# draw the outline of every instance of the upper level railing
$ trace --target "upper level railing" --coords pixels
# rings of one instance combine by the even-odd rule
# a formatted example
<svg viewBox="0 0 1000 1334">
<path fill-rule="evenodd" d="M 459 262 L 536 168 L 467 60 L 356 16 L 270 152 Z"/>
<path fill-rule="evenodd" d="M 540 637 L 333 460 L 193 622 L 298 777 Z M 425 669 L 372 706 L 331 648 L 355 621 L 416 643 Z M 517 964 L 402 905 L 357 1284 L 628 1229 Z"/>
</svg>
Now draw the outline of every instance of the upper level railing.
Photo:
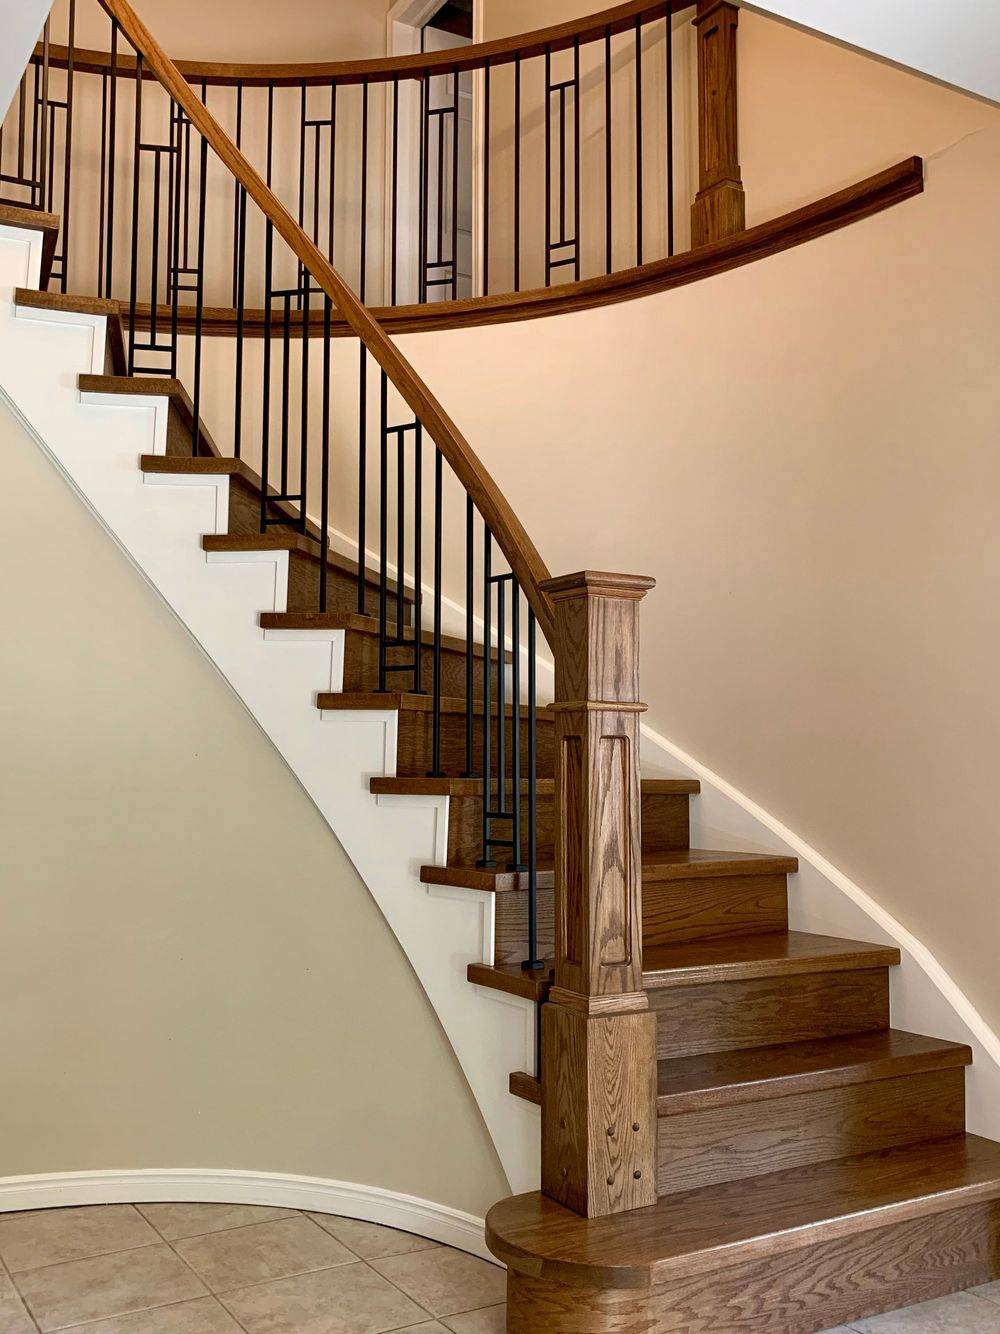
<svg viewBox="0 0 1000 1334">
<path fill-rule="evenodd" d="M 300 225 L 365 303 L 388 306 L 443 301 L 557 285 L 629 268 L 671 255 L 686 242 L 693 184 L 682 179 L 691 129 L 693 45 L 675 41 L 673 11 L 690 9 L 692 0 L 631 0 L 590 17 L 513 38 L 431 54 L 292 66 L 178 62 L 176 68 Z M 99 285 L 103 295 L 125 298 L 128 272 L 119 209 L 137 152 L 152 164 L 152 152 L 127 134 L 135 98 L 136 60 L 113 23 L 102 51 L 80 42 L 100 40 L 92 22 L 78 23 L 77 0 L 68 0 L 48 24 L 4 125 L 0 149 L 0 192 L 5 200 L 45 206 L 64 220 L 53 281 L 66 291 Z M 209 242 L 216 256 L 224 246 L 235 256 L 228 275 L 216 262 L 205 299 L 212 308 L 235 310 L 240 296 L 236 268 L 240 220 L 234 192 L 227 214 L 220 198 Z M 185 207 L 196 208 L 197 172 L 185 184 Z M 139 303 L 155 302 L 155 293 L 140 283 Z M 91 152 L 100 126 L 100 154 Z"/>
</svg>

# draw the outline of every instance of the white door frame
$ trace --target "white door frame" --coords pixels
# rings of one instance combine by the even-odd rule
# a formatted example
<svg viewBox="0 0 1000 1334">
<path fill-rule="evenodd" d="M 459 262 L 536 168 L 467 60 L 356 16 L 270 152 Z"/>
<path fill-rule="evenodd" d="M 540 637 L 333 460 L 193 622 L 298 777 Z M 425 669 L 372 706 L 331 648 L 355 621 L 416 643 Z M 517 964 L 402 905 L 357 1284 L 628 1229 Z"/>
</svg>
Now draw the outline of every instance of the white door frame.
<svg viewBox="0 0 1000 1334">
<path fill-rule="evenodd" d="M 477 295 L 483 291 L 483 154 L 481 150 L 485 136 L 484 111 L 484 74 L 476 70 L 473 74 L 472 212 L 472 292 Z M 420 54 L 422 28 L 440 7 L 443 0 L 395 0 L 387 12 L 387 55 Z M 391 154 L 388 150 L 392 131 L 389 102 L 387 96 L 385 136 L 385 266 L 384 303 L 388 304 L 390 296 L 392 170 Z M 401 252 L 399 262 L 400 288 L 405 293 L 408 282 L 413 285 L 412 255 L 404 256 Z M 479 0 L 473 0 L 473 42 L 483 41 L 483 7 Z M 411 181 L 400 181 L 400 217 L 414 207 Z M 412 138 L 414 127 L 409 123 L 411 114 L 401 103 L 399 139 Z"/>
</svg>

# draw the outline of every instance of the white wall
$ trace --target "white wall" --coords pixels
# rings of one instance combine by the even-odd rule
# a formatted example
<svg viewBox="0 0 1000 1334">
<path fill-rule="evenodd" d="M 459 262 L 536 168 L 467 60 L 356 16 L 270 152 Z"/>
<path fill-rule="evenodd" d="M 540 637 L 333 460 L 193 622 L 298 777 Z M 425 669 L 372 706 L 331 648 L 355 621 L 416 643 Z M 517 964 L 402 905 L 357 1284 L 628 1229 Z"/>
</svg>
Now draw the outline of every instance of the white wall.
<svg viewBox="0 0 1000 1334">
<path fill-rule="evenodd" d="M 52 0 L 0 0 L 0 32 L 3 38 L 0 48 L 0 108 L 6 110 L 21 78 L 33 47 L 44 24 L 46 15 L 51 7 Z"/>
<path fill-rule="evenodd" d="M 874 0 L 771 0 L 761 0 L 745 7 L 776 15 L 962 88 L 995 100 L 1000 98 L 1000 6 L 993 0 Z"/>
</svg>

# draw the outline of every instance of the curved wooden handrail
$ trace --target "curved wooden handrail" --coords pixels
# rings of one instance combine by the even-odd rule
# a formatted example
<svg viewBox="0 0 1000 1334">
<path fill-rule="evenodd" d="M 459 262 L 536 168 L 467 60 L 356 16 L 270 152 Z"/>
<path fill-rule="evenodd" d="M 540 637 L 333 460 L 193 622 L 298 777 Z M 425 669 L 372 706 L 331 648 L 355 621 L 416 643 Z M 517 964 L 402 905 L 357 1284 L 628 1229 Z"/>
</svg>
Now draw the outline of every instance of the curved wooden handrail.
<svg viewBox="0 0 1000 1334">
<path fill-rule="evenodd" d="M 372 316 L 387 334 L 417 333 L 525 321 L 615 304 L 684 286 L 792 248 L 874 214 L 923 192 L 923 159 L 911 157 L 837 192 L 717 242 L 633 268 L 562 285 L 460 300 L 390 307 L 372 307 Z M 202 316 L 202 331 L 205 336 L 234 337 L 238 326 L 235 309 L 206 307 Z M 245 309 L 241 328 L 245 337 L 262 337 L 265 325 L 263 309 Z M 195 309 L 181 306 L 178 313 L 180 331 L 194 333 Z M 354 332 L 344 320 L 332 321 L 332 336 L 347 336 Z M 321 312 L 315 312 L 310 323 L 311 337 L 325 332 Z M 149 306 L 137 306 L 138 326 L 146 328 L 150 317 Z M 170 306 L 158 306 L 158 318 L 163 324 L 171 318 Z M 281 333 L 280 315 L 272 314 L 272 332 Z"/>
<path fill-rule="evenodd" d="M 553 630 L 553 607 L 540 585 L 551 575 L 519 519 L 455 424 L 376 321 L 231 140 L 198 97 L 126 0 L 99 0 L 103 8 L 118 23 L 124 35 L 219 158 L 246 191 L 368 349 L 429 434 L 484 518 L 535 614 L 540 630 L 551 643 Z"/>
<path fill-rule="evenodd" d="M 498 65 L 570 48 L 578 41 L 581 45 L 632 29 L 637 21 L 647 22 L 691 7 L 696 0 L 631 0 L 582 18 L 510 37 L 434 53 L 337 62 L 254 64 L 179 60 L 171 63 L 187 82 L 214 86 L 292 86 L 390 82 L 396 79 L 449 74 Z M 104 74 L 111 69 L 111 55 L 106 52 L 77 48 L 74 53 L 74 69 L 78 72 Z M 118 76 L 134 78 L 136 61 L 130 56 L 118 55 L 115 66 Z M 67 48 L 53 45 L 49 52 L 49 65 L 64 69 L 68 61 Z M 157 77 L 151 67 L 147 77 Z"/>
</svg>

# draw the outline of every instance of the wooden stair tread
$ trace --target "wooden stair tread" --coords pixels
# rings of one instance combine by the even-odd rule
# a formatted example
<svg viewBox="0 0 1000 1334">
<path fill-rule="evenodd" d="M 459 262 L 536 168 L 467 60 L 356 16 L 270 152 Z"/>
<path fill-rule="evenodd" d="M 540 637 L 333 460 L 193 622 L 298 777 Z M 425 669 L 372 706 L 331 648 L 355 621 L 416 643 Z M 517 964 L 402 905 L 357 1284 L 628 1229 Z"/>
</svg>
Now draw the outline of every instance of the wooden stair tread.
<svg viewBox="0 0 1000 1334">
<path fill-rule="evenodd" d="M 512 1197 L 492 1207 L 487 1218 L 487 1240 L 494 1255 L 517 1269 L 575 1285 L 636 1288 L 782 1254 L 833 1239 L 1000 1198 L 1000 1145 L 973 1135 L 956 1135 L 947 1139 L 800 1167 L 745 1181 L 730 1182 L 663 1197 L 653 1206 L 604 1218 L 584 1219 L 537 1192 Z"/>
<path fill-rule="evenodd" d="M 202 548 L 209 553 L 234 553 L 260 551 L 282 551 L 295 552 L 319 563 L 320 557 L 320 546 L 312 537 L 287 530 L 262 534 L 207 534 L 202 536 Z M 354 561 L 330 549 L 327 554 L 327 564 L 329 568 L 347 576 L 356 578 L 358 571 Z M 370 587 L 378 585 L 378 575 L 370 569 L 366 571 L 365 583 Z M 390 582 L 387 589 L 395 599 L 395 586 Z M 403 599 L 409 604 L 413 600 L 408 591 Z M 231 460 L 210 460 L 214 463 L 231 463 Z M 208 470 L 224 472 L 225 468 Z M 358 616 L 359 621 L 371 619 Z"/>
<path fill-rule="evenodd" d="M 285 630 L 348 630 L 376 637 L 379 633 L 378 618 L 354 613 L 292 611 L 288 612 L 261 612 L 259 618 L 259 623 L 262 629 Z M 466 654 L 467 642 L 464 638 L 441 635 L 441 648 L 447 652 Z M 433 631 L 423 630 L 421 643 L 428 648 L 432 648 L 434 643 Z M 477 658 L 484 657 L 484 644 L 473 642 L 473 655 Z M 491 650 L 493 662 L 497 660 L 498 652 L 495 647 Z M 506 654 L 506 662 L 512 662 L 513 656 L 509 650 Z M 395 585 L 389 584 L 390 590 L 395 597 Z M 413 648 L 411 639 L 403 648 Z M 412 632 L 407 626 L 407 635 Z"/>
<path fill-rule="evenodd" d="M 411 795 L 430 795 L 456 797 L 480 797 L 482 793 L 482 778 L 445 777 L 437 778 L 401 777 L 387 777 L 381 776 L 370 779 L 371 792 L 378 794 Z M 680 795 L 697 794 L 700 790 L 700 783 L 696 780 L 680 779 L 660 780 L 642 780 L 641 784 L 642 795 Z M 551 796 L 554 792 L 554 778 L 537 778 L 536 788 L 538 795 Z M 522 780 L 521 791 L 527 793 L 527 780 Z M 508 779 L 507 790 L 512 786 Z"/>
<path fill-rule="evenodd" d="M 383 691 L 334 693 L 322 692 L 317 695 L 317 707 L 322 710 L 384 710 L 419 713 L 433 713 L 434 699 L 430 690 L 425 694 L 394 690 Z M 467 701 L 461 696 L 442 696 L 440 701 L 441 713 L 465 715 Z M 474 702 L 474 717 L 483 714 L 483 700 L 477 697 Z M 538 725 L 551 724 L 552 719 L 541 712 L 537 719 Z M 526 719 L 528 715 L 527 705 L 522 705 L 520 711 L 521 717 Z M 509 703 L 506 707 L 506 716 L 512 716 L 512 707 Z"/>
<path fill-rule="evenodd" d="M 875 968 L 899 964 L 901 955 L 897 948 L 800 932 L 791 931 L 698 940 L 675 944 L 649 946 L 643 952 L 643 983 L 646 990 L 803 973 Z"/>
<path fill-rule="evenodd" d="M 711 851 L 700 849 L 647 849 L 642 852 L 642 882 L 646 884 L 722 876 L 769 875 L 792 872 L 798 869 L 797 859 L 769 855 Z M 527 890 L 527 874 L 503 869 L 487 870 L 474 865 L 446 865 L 421 867 L 421 882 L 499 892 Z M 379 777 L 370 780 L 370 790 L 376 794 L 408 794 L 405 784 L 415 784 L 409 795 L 422 790 L 418 785 L 451 781 L 478 784 L 478 780 L 453 780 L 393 779 Z M 539 887 L 550 887 L 553 883 L 553 866 L 544 863 L 538 867 Z M 543 785 L 548 782 L 550 792 L 555 781 L 539 779 L 539 793 L 547 792 Z M 652 950 L 663 947 L 649 946 L 646 951 L 647 959 Z"/>
<path fill-rule="evenodd" d="M 468 982 L 537 1002 L 545 1001 L 552 986 L 552 962 L 547 960 L 541 969 L 529 972 L 514 964 L 491 965 L 483 963 L 470 963 L 467 967 Z"/>
<path fill-rule="evenodd" d="M 891 1029 L 882 1031 L 768 1047 L 716 1052 L 692 1057 L 661 1059 L 658 1063 L 657 1115 L 663 1117 L 718 1107 L 775 1099 L 802 1093 L 968 1065 L 973 1061 L 970 1046 Z M 510 1092 L 528 1101 L 541 1103 L 541 1081 L 527 1072 L 513 1072 L 509 1079 Z"/>
<path fill-rule="evenodd" d="M 759 1048 L 720 1052 L 658 1061 L 658 1115 L 680 1114 L 703 1108 L 777 1098 L 801 1092 L 906 1075 L 929 1070 L 971 1064 L 973 1054 L 968 1046 L 892 1029 L 882 1031 Z"/>
</svg>

